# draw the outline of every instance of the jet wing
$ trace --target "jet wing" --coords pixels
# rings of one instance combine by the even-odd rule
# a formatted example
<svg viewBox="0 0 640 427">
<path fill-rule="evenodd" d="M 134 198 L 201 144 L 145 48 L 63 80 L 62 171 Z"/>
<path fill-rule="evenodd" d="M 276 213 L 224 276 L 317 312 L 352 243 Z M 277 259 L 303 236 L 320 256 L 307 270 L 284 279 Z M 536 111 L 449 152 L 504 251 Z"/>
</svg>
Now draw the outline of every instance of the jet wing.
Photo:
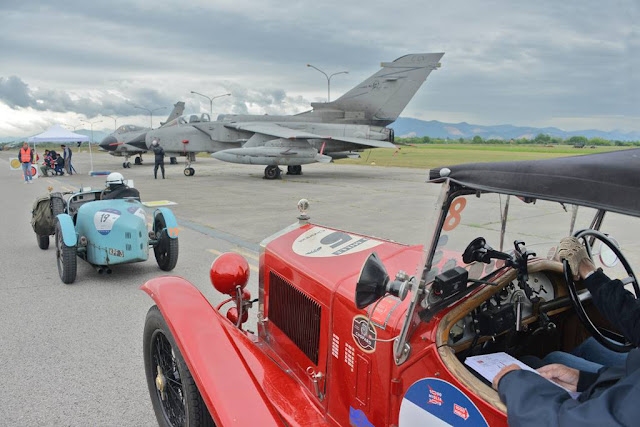
<svg viewBox="0 0 640 427">
<path fill-rule="evenodd" d="M 376 148 L 397 148 L 392 142 L 362 138 L 339 136 L 334 136 L 320 135 L 293 129 L 274 123 L 230 123 L 225 125 L 226 127 L 239 130 L 261 134 L 278 138 L 294 140 L 299 139 L 303 140 L 314 139 L 332 140 L 351 143 Z"/>
</svg>

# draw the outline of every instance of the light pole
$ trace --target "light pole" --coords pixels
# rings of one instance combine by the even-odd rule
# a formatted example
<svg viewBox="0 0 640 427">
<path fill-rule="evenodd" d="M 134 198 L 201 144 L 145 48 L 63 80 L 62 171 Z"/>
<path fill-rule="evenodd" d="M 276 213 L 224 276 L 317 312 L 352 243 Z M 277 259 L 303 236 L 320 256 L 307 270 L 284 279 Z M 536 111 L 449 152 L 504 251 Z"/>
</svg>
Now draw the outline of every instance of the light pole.
<svg viewBox="0 0 640 427">
<path fill-rule="evenodd" d="M 90 159 L 91 169 L 88 174 L 91 175 L 93 171 L 93 162 L 91 144 L 93 141 L 93 125 L 102 122 L 102 120 L 91 122 L 84 120 L 80 120 L 83 122 L 90 124 L 91 130 L 91 138 L 89 142 Z"/>
<path fill-rule="evenodd" d="M 150 128 L 153 129 L 152 119 L 153 117 L 153 112 L 167 108 L 165 107 L 159 107 L 152 110 L 147 108 L 136 106 L 134 106 L 134 108 L 141 109 L 146 111 L 149 112 L 150 116 Z"/>
<path fill-rule="evenodd" d="M 320 69 L 310 64 L 307 64 L 307 67 L 313 68 L 322 73 L 327 78 L 328 90 L 328 98 L 327 102 L 330 102 L 330 82 L 332 77 L 339 74 L 348 74 L 348 71 L 342 71 L 334 73 L 330 75 L 329 75 Z"/>
<path fill-rule="evenodd" d="M 210 119 L 212 116 L 212 107 L 213 101 L 214 99 L 226 96 L 231 96 L 231 93 L 228 93 L 211 97 L 195 91 L 191 91 L 190 93 L 199 95 L 206 98 L 210 101 Z"/>
<path fill-rule="evenodd" d="M 117 129 L 117 118 L 113 116 L 104 115 L 102 116 L 110 118 L 114 120 L 114 133 Z"/>
</svg>

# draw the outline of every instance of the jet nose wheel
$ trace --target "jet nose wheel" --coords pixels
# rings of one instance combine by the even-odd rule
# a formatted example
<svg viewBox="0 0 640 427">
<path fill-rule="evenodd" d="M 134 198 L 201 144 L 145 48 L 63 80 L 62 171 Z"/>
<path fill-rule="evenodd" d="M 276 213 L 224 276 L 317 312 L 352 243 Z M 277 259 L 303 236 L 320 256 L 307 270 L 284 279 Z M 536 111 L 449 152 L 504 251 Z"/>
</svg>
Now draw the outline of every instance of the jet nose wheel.
<svg viewBox="0 0 640 427">
<path fill-rule="evenodd" d="M 264 175 L 264 179 L 268 179 L 271 180 L 280 178 L 281 174 L 281 171 L 278 166 L 267 166 L 265 169 Z"/>
<path fill-rule="evenodd" d="M 184 175 L 187 176 L 193 176 L 195 173 L 195 169 L 194 169 L 190 167 L 184 169 Z"/>
<path fill-rule="evenodd" d="M 128 162 L 123 162 L 123 168 L 129 168 L 131 167 L 131 163 L 127 161 Z"/>
</svg>

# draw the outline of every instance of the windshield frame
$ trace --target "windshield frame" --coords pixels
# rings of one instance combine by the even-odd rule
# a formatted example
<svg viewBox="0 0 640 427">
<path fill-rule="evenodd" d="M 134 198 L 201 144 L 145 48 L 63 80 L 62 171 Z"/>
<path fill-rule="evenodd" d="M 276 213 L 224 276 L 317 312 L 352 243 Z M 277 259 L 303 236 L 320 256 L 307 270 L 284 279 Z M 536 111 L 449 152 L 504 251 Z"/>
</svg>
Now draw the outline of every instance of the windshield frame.
<svg viewBox="0 0 640 427">
<path fill-rule="evenodd" d="M 417 311 L 431 290 L 429 286 L 433 281 L 433 277 L 428 277 L 428 272 L 432 269 L 434 256 L 437 250 L 437 244 L 442 234 L 444 225 L 448 217 L 449 211 L 454 200 L 461 196 L 472 195 L 479 197 L 483 194 L 497 194 L 509 197 L 518 195 L 494 191 L 476 189 L 460 184 L 447 178 L 441 185 L 441 191 L 435 206 L 436 212 L 428 229 L 431 238 L 423 247 L 421 261 L 416 268 L 415 278 L 411 284 L 411 299 L 400 334 L 394 342 L 394 358 L 396 365 L 400 365 L 408 359 L 412 348 L 408 342 L 412 332 L 422 320 Z M 596 209 L 596 213 L 590 225 L 591 229 L 599 230 L 607 211 L 600 209 Z M 502 249 L 509 204 L 509 199 L 506 199 L 504 208 L 500 212 L 502 217 L 500 251 Z M 580 205 L 573 205 L 573 210 L 569 227 L 570 234 L 573 234 L 573 229 L 575 225 L 575 216 Z M 468 292 L 464 292 L 459 297 L 453 299 L 438 309 L 438 311 L 450 306 L 463 297 L 472 293 L 475 289 Z M 503 269 L 497 269 L 485 276 L 491 276 Z M 525 203 L 535 202 L 536 199 L 525 200 Z M 430 306 L 426 306 L 424 310 L 429 310 Z M 436 312 L 429 313 L 432 317 Z M 593 241 L 588 243 L 592 245 Z"/>
</svg>

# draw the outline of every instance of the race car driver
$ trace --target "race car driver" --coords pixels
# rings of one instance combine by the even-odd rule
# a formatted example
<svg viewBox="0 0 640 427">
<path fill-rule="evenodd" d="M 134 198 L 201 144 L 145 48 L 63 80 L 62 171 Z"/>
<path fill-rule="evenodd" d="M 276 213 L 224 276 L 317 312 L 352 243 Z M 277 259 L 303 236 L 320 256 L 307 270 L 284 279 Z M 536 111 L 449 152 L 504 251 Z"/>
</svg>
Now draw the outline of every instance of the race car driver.
<svg viewBox="0 0 640 427">
<path fill-rule="evenodd" d="M 509 365 L 496 375 L 493 384 L 507 408 L 509 424 L 515 426 L 622 425 L 637 425 L 640 418 L 640 366 L 640 339 L 640 301 L 627 291 L 620 280 L 611 280 L 602 271 L 596 270 L 582 244 L 576 238 L 564 238 L 560 245 L 558 255 L 569 262 L 572 271 L 577 272 L 590 292 L 599 311 L 623 333 L 626 338 L 636 347 L 628 353 L 625 367 L 603 367 L 596 373 L 581 371 L 559 364 L 553 364 L 541 367 L 538 371 L 541 375 L 523 370 L 516 365 Z M 555 382 L 570 390 L 581 392 L 580 396 L 575 400 L 564 390 L 547 380 Z"/>
<path fill-rule="evenodd" d="M 123 175 L 117 172 L 114 172 L 109 174 L 106 180 L 106 186 L 101 195 L 101 200 L 118 199 L 129 198 L 131 197 L 139 199 L 140 195 L 137 189 L 128 187 L 125 183 Z"/>
</svg>

